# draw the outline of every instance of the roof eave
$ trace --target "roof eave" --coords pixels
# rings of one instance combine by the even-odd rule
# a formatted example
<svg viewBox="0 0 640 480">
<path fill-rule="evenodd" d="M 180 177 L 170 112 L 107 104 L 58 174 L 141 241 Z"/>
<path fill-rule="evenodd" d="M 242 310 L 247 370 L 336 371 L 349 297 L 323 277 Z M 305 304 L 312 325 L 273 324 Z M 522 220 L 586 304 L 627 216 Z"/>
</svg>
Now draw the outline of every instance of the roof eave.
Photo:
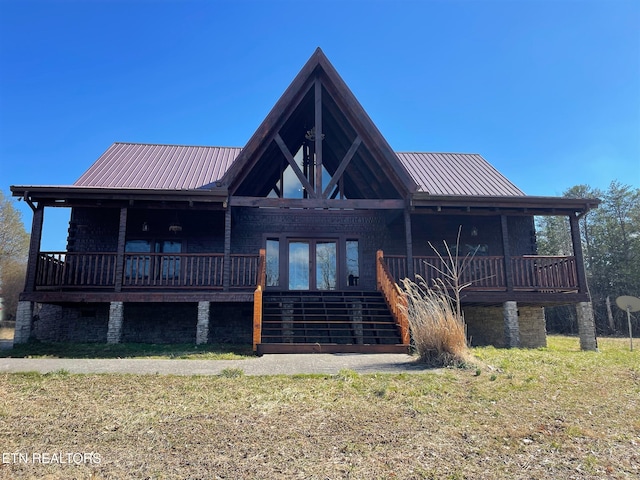
<svg viewBox="0 0 640 480">
<path fill-rule="evenodd" d="M 98 200 L 110 200 L 181 201 L 192 201 L 202 203 L 221 203 L 226 201 L 228 197 L 228 192 L 226 188 L 220 187 L 205 189 L 150 189 L 128 188 L 87 187 L 71 186 L 39 186 L 17 185 L 9 187 L 13 196 L 40 202 L 62 202 L 72 200 L 76 201 L 81 200 L 93 201 Z"/>
<path fill-rule="evenodd" d="M 573 198 L 538 196 L 492 196 L 470 195 L 433 195 L 427 192 L 417 192 L 412 195 L 411 205 L 415 208 L 463 208 L 470 212 L 482 210 L 492 210 L 498 213 L 505 210 L 516 210 L 534 215 L 554 215 L 583 214 L 598 206 L 602 201 L 597 198 Z"/>
</svg>

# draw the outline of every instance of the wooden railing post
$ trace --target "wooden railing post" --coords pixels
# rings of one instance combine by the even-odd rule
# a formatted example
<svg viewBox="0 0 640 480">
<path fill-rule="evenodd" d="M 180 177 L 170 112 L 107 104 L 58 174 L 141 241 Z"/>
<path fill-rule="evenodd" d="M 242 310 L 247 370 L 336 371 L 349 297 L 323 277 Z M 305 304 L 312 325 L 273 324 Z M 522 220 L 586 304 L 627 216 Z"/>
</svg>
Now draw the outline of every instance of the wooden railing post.
<svg viewBox="0 0 640 480">
<path fill-rule="evenodd" d="M 258 346 L 261 342 L 262 324 L 263 294 L 263 290 L 266 285 L 266 249 L 260 249 L 258 264 L 257 281 L 257 287 L 254 293 L 253 333 L 253 352 L 257 351 Z"/>
<path fill-rule="evenodd" d="M 256 352 L 258 346 L 261 342 L 262 320 L 262 304 L 263 306 L 262 297 L 262 288 L 259 284 L 254 293 L 254 302 L 253 325 L 253 351 Z"/>
</svg>

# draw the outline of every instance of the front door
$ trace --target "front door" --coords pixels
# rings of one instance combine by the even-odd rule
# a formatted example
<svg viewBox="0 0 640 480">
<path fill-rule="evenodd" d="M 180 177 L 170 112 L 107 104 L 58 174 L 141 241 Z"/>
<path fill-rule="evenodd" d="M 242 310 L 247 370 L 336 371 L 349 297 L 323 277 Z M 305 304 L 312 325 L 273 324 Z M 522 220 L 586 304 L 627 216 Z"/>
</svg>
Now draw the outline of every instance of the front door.
<svg viewBox="0 0 640 480">
<path fill-rule="evenodd" d="M 338 276 L 337 245 L 337 240 L 301 239 L 290 239 L 288 243 L 288 290 L 335 290 Z"/>
</svg>

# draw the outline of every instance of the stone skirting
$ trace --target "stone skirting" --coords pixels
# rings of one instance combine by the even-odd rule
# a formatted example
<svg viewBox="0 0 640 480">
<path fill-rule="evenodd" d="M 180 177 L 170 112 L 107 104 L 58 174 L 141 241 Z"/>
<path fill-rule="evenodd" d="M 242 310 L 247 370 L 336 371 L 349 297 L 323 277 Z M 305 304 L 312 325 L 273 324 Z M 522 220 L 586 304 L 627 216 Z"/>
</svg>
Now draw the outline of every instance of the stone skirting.
<svg viewBox="0 0 640 480">
<path fill-rule="evenodd" d="M 21 302 L 16 329 L 17 343 L 24 343 L 31 339 L 47 342 L 80 343 L 197 343 L 252 343 L 252 304 L 242 303 L 187 302 L 183 303 L 127 303 L 119 302 L 54 305 Z"/>
<path fill-rule="evenodd" d="M 489 307 L 474 306 L 463 308 L 467 326 L 467 334 L 472 346 L 492 345 L 501 348 L 510 346 L 505 337 L 505 314 L 503 306 Z M 544 312 L 544 307 L 525 307 L 519 306 L 516 308 L 519 342 L 519 346 L 526 348 L 536 348 L 546 346 L 546 330 Z"/>
</svg>

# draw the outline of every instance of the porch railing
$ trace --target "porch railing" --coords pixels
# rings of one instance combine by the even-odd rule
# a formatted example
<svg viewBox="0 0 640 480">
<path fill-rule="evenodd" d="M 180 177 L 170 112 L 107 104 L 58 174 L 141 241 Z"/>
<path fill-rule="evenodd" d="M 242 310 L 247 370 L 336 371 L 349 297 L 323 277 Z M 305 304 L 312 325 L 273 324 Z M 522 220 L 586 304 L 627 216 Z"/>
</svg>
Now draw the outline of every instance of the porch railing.
<svg viewBox="0 0 640 480">
<path fill-rule="evenodd" d="M 578 291 L 579 287 L 575 257 L 543 256 L 532 255 L 511 257 L 511 265 L 513 276 L 513 283 L 511 287 L 515 290 L 530 291 L 566 292 Z M 480 256 L 476 257 L 457 257 L 462 267 L 461 283 L 469 283 L 468 290 L 489 291 L 506 291 L 509 287 L 507 281 L 505 265 L 505 258 L 501 256 Z M 438 256 L 417 256 L 413 258 L 414 273 L 421 276 L 428 285 L 432 285 L 434 280 L 445 276 L 440 272 L 446 271 L 446 266 Z M 384 255 L 385 261 L 391 275 L 397 280 L 408 277 L 407 260 L 405 256 Z"/>
<path fill-rule="evenodd" d="M 570 291 L 577 290 L 579 285 L 575 257 L 571 256 L 566 257 L 556 256 L 523 256 L 521 257 L 513 257 L 512 261 L 514 276 L 514 288 L 521 289 L 546 290 L 555 290 Z"/>
<path fill-rule="evenodd" d="M 224 274 L 224 254 L 175 254 L 153 253 L 125 253 L 122 280 L 122 288 L 185 288 L 194 289 L 203 288 L 222 289 Z M 116 284 L 116 273 L 117 253 L 92 253 L 40 252 L 36 276 L 36 288 L 114 288 Z M 256 287 L 258 271 L 258 255 L 242 254 L 232 254 L 230 260 L 230 289 L 250 289 Z"/>
<path fill-rule="evenodd" d="M 36 273 L 36 287 L 113 287 L 115 283 L 116 262 L 117 258 L 116 253 L 86 253 L 50 252 L 40 252 Z"/>
</svg>

